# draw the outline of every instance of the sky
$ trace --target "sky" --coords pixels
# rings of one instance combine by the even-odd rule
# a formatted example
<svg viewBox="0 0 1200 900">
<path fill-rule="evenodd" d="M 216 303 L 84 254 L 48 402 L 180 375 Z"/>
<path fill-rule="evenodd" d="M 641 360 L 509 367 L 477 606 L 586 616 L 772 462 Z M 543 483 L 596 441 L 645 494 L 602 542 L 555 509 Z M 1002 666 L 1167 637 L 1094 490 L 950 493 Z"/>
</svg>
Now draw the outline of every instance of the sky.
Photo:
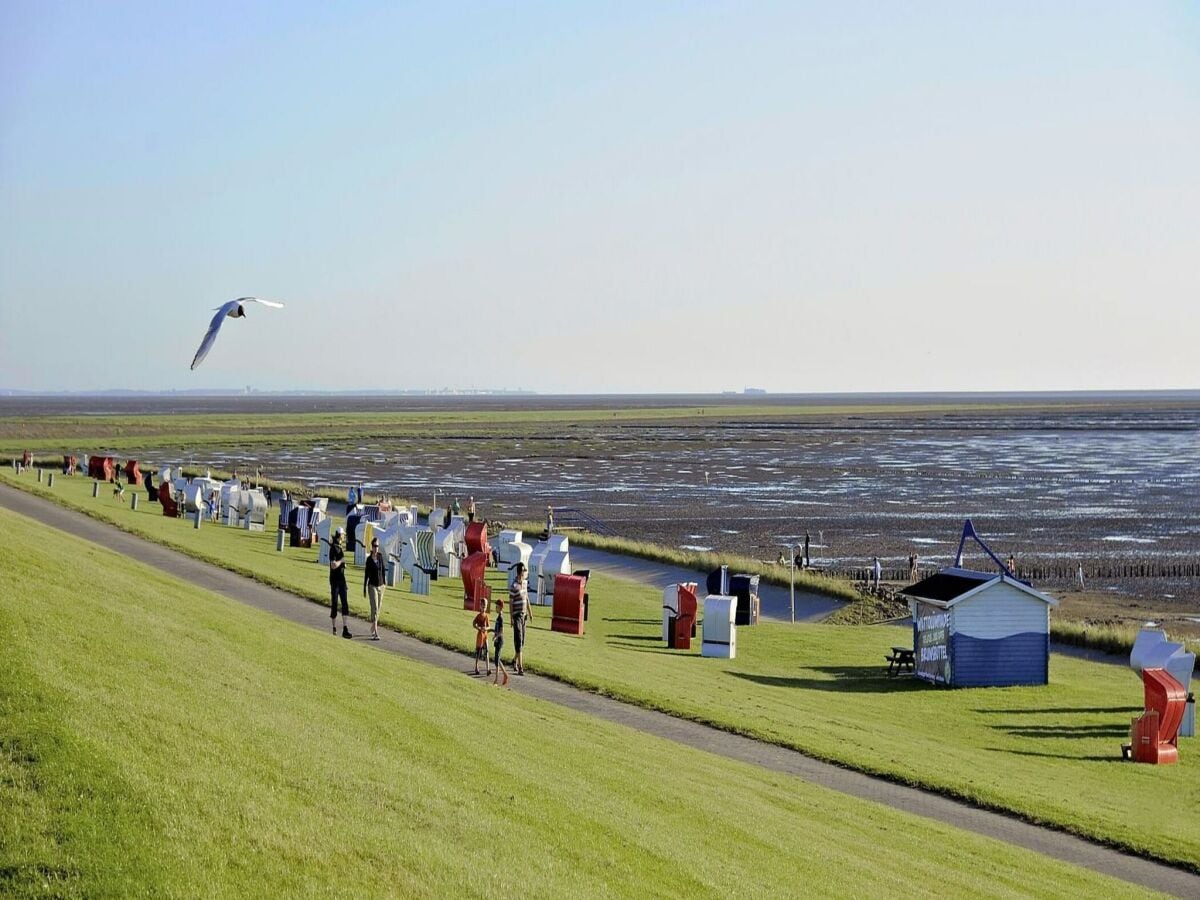
<svg viewBox="0 0 1200 900">
<path fill-rule="evenodd" d="M 1200 9 L 1193 2 L 599 3 L 73 3 L 9 0 L 0 4 L 0 388 L 30 390 L 148 389 L 522 389 L 550 392 L 824 391 L 1158 389 L 1200 388 Z M 198 370 L 188 368 L 215 306 L 245 294 L 286 301 L 229 323 Z"/>
</svg>

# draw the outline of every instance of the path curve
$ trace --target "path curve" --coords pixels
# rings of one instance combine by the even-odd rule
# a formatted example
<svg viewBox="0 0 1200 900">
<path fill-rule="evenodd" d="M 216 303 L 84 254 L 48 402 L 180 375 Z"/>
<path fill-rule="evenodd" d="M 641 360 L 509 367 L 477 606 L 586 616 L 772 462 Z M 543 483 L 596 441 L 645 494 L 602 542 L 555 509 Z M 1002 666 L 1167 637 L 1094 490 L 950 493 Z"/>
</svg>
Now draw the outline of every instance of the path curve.
<svg viewBox="0 0 1200 900">
<path fill-rule="evenodd" d="M 818 761 L 791 750 L 591 693 L 544 677 L 529 675 L 510 682 L 518 692 L 721 756 L 801 778 L 809 782 L 1008 843 L 1141 886 L 1181 897 L 1200 897 L 1200 876 L 1168 865 L 1137 857 L 1049 828 L 1037 826 L 1000 813 L 983 810 L 937 794 L 905 786 Z M 325 631 L 329 620 L 324 606 L 199 560 L 10 486 L 0 484 L 0 506 L 166 571 L 187 582 L 297 623 Z M 469 657 L 389 630 L 381 631 L 382 639 L 370 646 L 454 671 L 469 672 Z M 360 620 L 360 632 L 366 634 L 366 622 Z"/>
</svg>

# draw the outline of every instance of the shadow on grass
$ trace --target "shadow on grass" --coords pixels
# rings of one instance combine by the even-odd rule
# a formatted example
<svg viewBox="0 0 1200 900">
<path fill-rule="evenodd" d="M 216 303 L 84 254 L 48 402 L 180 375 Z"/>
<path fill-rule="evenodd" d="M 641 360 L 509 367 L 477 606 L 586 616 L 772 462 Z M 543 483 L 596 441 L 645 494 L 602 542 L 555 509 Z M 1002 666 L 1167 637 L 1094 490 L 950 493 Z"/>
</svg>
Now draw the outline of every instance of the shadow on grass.
<svg viewBox="0 0 1200 900">
<path fill-rule="evenodd" d="M 1117 738 L 1129 735 L 1129 727 L 1117 724 L 1101 724 L 1097 725 L 992 725 L 991 728 L 1014 736 L 1038 739 L 1064 739 Z"/>
<path fill-rule="evenodd" d="M 607 637 L 611 640 L 638 641 L 639 642 L 655 642 L 662 643 L 661 635 L 614 634 L 609 634 Z"/>
<path fill-rule="evenodd" d="M 1047 714 L 1059 715 L 1082 714 L 1139 714 L 1144 710 L 1140 707 L 1117 706 L 1119 707 L 1067 707 L 1031 709 L 1013 708 L 983 708 L 974 710 L 975 712 L 985 714 L 1034 715 Z"/>
<path fill-rule="evenodd" d="M 657 625 L 661 626 L 663 620 L 654 618 L 626 618 L 604 617 L 602 621 L 607 622 L 635 624 L 648 625 Z"/>
<path fill-rule="evenodd" d="M 881 693 L 904 692 L 923 689 L 927 686 L 911 677 L 889 677 L 886 673 L 886 667 L 868 666 L 826 666 L 822 667 L 806 667 L 805 671 L 829 674 L 832 678 L 813 678 L 764 675 L 742 672 L 730 672 L 734 676 L 763 686 L 793 688 L 842 693 L 861 693 L 876 692 Z"/>
<path fill-rule="evenodd" d="M 649 653 L 658 655 L 686 653 L 690 651 L 683 651 L 672 649 L 660 644 L 658 647 L 651 647 L 635 643 L 620 641 L 609 641 L 606 645 L 611 647 L 634 652 Z"/>
<path fill-rule="evenodd" d="M 1090 762 L 1129 764 L 1122 758 L 1119 748 L 1114 748 L 1113 755 L 1096 755 L 1062 754 L 1020 750 L 992 747 L 986 747 L 986 751 L 1030 757 L 1067 760 L 1075 762 L 1085 761 Z"/>
</svg>

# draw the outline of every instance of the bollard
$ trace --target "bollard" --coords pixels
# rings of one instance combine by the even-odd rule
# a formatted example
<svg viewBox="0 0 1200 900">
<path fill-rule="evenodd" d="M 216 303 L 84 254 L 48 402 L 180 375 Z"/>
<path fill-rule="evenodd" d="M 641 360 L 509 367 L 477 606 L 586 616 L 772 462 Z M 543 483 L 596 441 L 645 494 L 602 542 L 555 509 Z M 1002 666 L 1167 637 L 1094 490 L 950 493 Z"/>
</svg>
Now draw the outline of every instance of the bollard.
<svg viewBox="0 0 1200 900">
<path fill-rule="evenodd" d="M 54 473 L 52 472 L 48 474 L 47 485 L 49 487 L 53 487 L 54 483 Z"/>
<path fill-rule="evenodd" d="M 93 485 L 92 498 L 98 498 L 99 494 L 99 482 L 95 481 L 94 480 Z"/>
<path fill-rule="evenodd" d="M 286 532 L 280 529 L 277 533 L 277 543 L 276 550 L 279 552 L 283 552 L 285 547 L 285 538 Z"/>
<path fill-rule="evenodd" d="M 137 510 L 139 495 L 135 492 L 134 492 L 131 499 L 131 510 L 135 511 Z"/>
<path fill-rule="evenodd" d="M 202 514 L 200 510 L 197 510 L 194 515 L 194 529 L 200 529 L 201 525 Z"/>
<path fill-rule="evenodd" d="M 39 467 L 37 471 L 38 473 L 38 483 L 43 483 L 43 470 Z"/>
</svg>

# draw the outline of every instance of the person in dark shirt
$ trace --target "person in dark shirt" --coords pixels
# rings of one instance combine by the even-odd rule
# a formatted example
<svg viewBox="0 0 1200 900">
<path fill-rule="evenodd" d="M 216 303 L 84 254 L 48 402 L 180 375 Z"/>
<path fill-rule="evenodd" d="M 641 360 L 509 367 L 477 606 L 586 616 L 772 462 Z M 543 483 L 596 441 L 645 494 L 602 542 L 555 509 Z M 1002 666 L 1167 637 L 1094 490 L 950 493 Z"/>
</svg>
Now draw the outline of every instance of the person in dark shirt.
<svg viewBox="0 0 1200 900">
<path fill-rule="evenodd" d="M 371 622 L 371 635 L 373 640 L 379 640 L 378 625 L 378 618 L 381 611 L 385 582 L 385 563 L 382 556 L 377 538 L 372 538 L 370 545 L 370 553 L 367 558 L 365 564 L 363 591 L 369 598 Z"/>
<path fill-rule="evenodd" d="M 494 622 L 494 637 L 493 641 L 495 676 L 494 685 L 506 686 L 509 681 L 508 673 L 502 661 L 501 657 L 504 641 L 504 618 L 503 614 L 504 608 L 504 601 L 499 597 L 496 601 L 496 616 Z M 504 681 L 500 681 L 502 675 Z"/>
<path fill-rule="evenodd" d="M 349 613 L 347 584 L 345 574 L 345 554 L 342 544 L 345 529 L 339 527 L 335 532 L 329 553 L 329 575 L 331 595 L 331 620 L 333 634 L 337 634 L 336 620 L 338 612 L 338 602 L 340 598 L 342 620 L 342 636 L 348 639 L 353 637 L 348 627 L 348 619 Z"/>
</svg>

